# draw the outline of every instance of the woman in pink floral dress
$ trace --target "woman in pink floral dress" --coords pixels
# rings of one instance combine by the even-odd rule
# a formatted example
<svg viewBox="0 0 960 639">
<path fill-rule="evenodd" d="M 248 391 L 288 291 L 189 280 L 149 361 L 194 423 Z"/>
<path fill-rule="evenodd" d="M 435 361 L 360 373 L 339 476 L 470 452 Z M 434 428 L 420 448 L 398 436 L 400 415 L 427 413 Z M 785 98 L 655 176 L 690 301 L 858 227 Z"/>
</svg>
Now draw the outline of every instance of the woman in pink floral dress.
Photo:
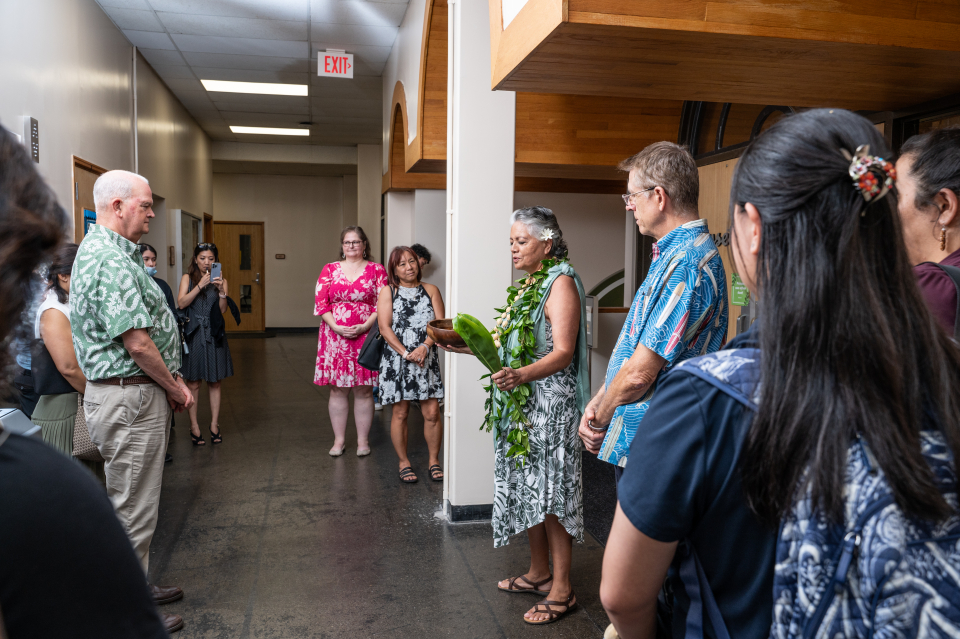
<svg viewBox="0 0 960 639">
<path fill-rule="evenodd" d="M 356 362 L 367 333 L 377 319 L 376 307 L 379 290 L 388 283 L 386 272 L 382 264 L 366 261 L 370 248 L 365 232 L 358 226 L 348 226 L 341 233 L 341 261 L 327 264 L 323 269 L 317 282 L 314 313 L 323 319 L 324 323 L 319 332 L 319 344 L 314 384 L 330 386 L 329 413 L 335 436 L 334 447 L 328 452 L 332 456 L 340 456 L 344 453 L 348 411 L 348 395 L 352 388 L 354 393 L 354 415 L 358 437 L 357 456 L 364 456 L 370 453 L 368 438 L 374 411 L 372 388 L 377 380 L 377 373 L 363 368 Z"/>
</svg>

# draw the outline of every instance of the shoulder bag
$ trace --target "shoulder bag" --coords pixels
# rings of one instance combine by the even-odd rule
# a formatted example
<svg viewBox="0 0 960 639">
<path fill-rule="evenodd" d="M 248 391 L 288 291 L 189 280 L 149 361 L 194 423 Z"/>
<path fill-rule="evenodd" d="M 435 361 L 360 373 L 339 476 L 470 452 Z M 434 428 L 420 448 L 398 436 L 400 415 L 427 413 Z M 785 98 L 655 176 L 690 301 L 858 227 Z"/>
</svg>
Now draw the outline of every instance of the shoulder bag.
<svg viewBox="0 0 960 639">
<path fill-rule="evenodd" d="M 380 370 L 380 366 L 384 350 L 388 346 L 380 333 L 379 326 L 379 317 L 367 334 L 367 336 L 362 346 L 357 360 L 359 365 L 371 371 L 377 372 Z M 396 292 L 391 285 L 391 301 L 395 300 Z"/>
</svg>

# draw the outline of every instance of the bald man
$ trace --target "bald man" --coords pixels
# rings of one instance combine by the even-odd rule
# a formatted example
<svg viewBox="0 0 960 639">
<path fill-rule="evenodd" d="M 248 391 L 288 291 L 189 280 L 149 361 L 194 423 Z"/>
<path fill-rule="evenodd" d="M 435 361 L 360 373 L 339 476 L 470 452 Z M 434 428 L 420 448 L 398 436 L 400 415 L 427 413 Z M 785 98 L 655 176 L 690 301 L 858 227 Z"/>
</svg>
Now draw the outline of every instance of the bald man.
<svg viewBox="0 0 960 639">
<path fill-rule="evenodd" d="M 181 345 L 175 320 L 159 287 L 146 272 L 138 244 L 154 216 L 152 193 L 146 178 L 126 171 L 110 171 L 100 176 L 93 187 L 97 221 L 80 244 L 72 272 L 70 298 L 73 338 L 77 359 L 87 379 L 84 397 L 85 415 L 91 438 L 105 460 L 106 490 L 146 574 L 149 566 L 149 547 L 156 527 L 163 469 L 171 410 L 182 411 L 194 401 L 178 372 L 181 365 Z M 183 597 L 180 588 L 149 586 L 157 603 L 166 603 Z M 161 615 L 169 631 L 182 628 L 182 620 L 177 615 Z"/>
</svg>

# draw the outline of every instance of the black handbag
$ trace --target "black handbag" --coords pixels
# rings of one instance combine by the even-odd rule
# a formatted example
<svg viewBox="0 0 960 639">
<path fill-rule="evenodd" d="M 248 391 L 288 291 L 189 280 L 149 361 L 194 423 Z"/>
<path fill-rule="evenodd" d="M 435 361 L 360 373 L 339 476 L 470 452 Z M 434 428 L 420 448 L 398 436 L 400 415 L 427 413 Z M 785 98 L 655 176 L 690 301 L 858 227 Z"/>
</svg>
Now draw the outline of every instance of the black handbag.
<svg viewBox="0 0 960 639">
<path fill-rule="evenodd" d="M 380 332 L 379 327 L 379 317 L 367 334 L 367 336 L 360 350 L 358 357 L 358 364 L 369 371 L 379 372 L 384 351 L 387 346 L 386 342 Z M 396 293 L 391 285 L 391 301 L 395 300 Z"/>
<path fill-rule="evenodd" d="M 42 339 L 35 339 L 31 348 L 31 367 L 35 392 L 39 395 L 55 395 L 76 392 L 72 386 L 57 369 L 51 356 Z"/>
</svg>

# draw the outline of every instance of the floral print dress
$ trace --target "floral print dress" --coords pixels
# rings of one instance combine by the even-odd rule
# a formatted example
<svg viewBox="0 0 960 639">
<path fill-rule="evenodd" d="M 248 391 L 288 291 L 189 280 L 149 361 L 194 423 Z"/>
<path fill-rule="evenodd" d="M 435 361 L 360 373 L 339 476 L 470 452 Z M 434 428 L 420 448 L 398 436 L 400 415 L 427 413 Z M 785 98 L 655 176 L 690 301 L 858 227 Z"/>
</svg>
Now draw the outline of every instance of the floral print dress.
<svg viewBox="0 0 960 639">
<path fill-rule="evenodd" d="M 356 280 L 351 282 L 342 269 L 340 261 L 325 265 L 319 277 L 316 288 L 314 314 L 319 317 L 328 312 L 332 313 L 335 322 L 342 327 L 362 324 L 375 310 L 380 289 L 388 283 L 386 271 L 382 264 L 369 262 Z M 357 359 L 367 334 L 361 335 L 354 339 L 349 339 L 336 333 L 324 322 L 319 331 L 319 342 L 314 381 L 315 385 L 331 385 L 344 388 L 376 385 L 377 373 L 359 366 Z"/>
<path fill-rule="evenodd" d="M 577 402 L 578 375 L 572 362 L 564 370 L 532 383 L 533 391 L 525 411 L 531 423 L 528 429 L 530 445 L 530 457 L 523 466 L 505 456 L 512 445 L 502 436 L 495 439 L 495 492 L 492 517 L 494 546 L 499 548 L 508 544 L 511 537 L 543 522 L 547 514 L 553 514 L 576 541 L 583 542 L 583 508 L 581 470 L 582 458 L 578 427 L 582 415 Z M 546 322 L 546 342 L 536 351 L 537 359 L 541 359 L 553 350 L 552 325 Z"/>
<path fill-rule="evenodd" d="M 408 361 L 387 344 L 381 362 L 379 384 L 379 403 L 387 406 L 403 400 L 423 400 L 443 397 L 444 391 L 441 380 L 437 345 L 429 348 L 423 367 Z M 427 337 L 426 324 L 436 318 L 430 297 L 423 285 L 414 288 L 399 287 L 394 290 L 392 330 L 406 349 L 410 352 L 423 344 Z"/>
</svg>

